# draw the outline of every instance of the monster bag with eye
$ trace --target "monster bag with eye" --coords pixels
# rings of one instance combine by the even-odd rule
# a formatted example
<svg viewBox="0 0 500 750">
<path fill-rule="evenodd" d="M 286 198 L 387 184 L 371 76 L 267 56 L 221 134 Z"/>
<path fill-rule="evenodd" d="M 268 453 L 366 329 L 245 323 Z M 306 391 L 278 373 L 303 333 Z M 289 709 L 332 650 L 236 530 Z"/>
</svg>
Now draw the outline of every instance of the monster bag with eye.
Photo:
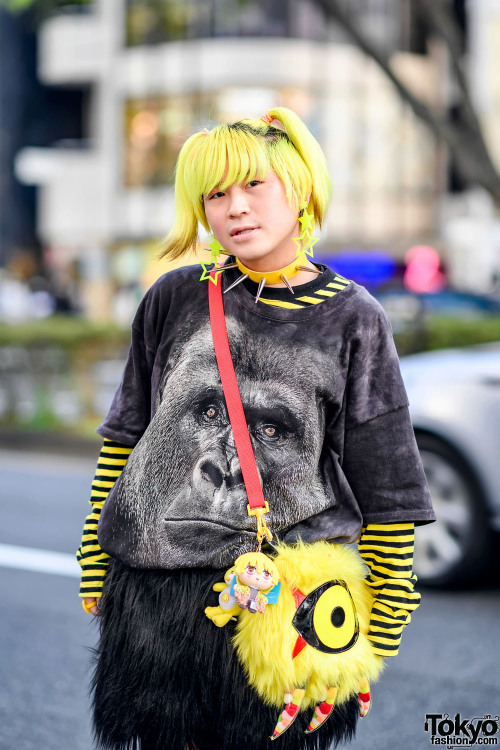
<svg viewBox="0 0 500 750">
<path fill-rule="evenodd" d="M 278 738 L 293 722 L 300 710 L 313 709 L 307 732 L 318 730 L 337 705 L 344 703 L 357 693 L 361 716 L 365 716 L 370 706 L 370 682 L 379 676 L 383 667 L 382 659 L 374 653 L 367 637 L 372 595 L 364 581 L 365 569 L 356 552 L 345 546 L 319 542 L 311 545 L 278 546 L 278 553 L 273 562 L 279 574 L 280 590 L 276 601 L 259 615 L 240 607 L 229 598 L 218 607 L 208 607 L 204 612 L 218 626 L 225 625 L 233 615 L 238 617 L 234 641 L 234 646 L 251 685 L 265 702 L 281 710 L 272 738 Z M 227 585 L 234 573 L 232 568 L 224 577 Z M 225 584 L 216 584 L 215 590 L 222 591 Z M 265 595 L 273 595 L 272 587 Z"/>
</svg>

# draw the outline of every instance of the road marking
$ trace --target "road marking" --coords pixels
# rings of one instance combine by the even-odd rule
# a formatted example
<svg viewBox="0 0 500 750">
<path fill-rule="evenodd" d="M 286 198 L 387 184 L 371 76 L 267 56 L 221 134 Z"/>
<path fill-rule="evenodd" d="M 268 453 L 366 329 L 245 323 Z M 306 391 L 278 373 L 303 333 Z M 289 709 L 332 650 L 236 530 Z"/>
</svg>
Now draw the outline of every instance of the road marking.
<svg viewBox="0 0 500 750">
<path fill-rule="evenodd" d="M 81 576 L 81 570 L 74 556 L 70 554 L 40 549 L 12 545 L 0 544 L 0 566 L 78 578 Z"/>
<path fill-rule="evenodd" d="M 81 457 L 56 455 L 31 452 L 9 451 L 0 449 L 0 471 L 18 473 L 29 475 L 47 475 L 54 476 L 69 475 L 80 478 L 89 478 L 95 467 L 97 456 L 96 451 L 96 459 Z"/>
</svg>

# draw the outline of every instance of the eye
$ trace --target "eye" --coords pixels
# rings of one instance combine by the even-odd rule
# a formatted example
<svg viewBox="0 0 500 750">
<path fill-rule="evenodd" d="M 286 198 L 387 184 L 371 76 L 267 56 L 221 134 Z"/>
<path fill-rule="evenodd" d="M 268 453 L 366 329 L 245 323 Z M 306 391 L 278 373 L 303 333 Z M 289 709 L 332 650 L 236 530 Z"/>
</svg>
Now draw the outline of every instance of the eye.
<svg viewBox="0 0 500 750">
<path fill-rule="evenodd" d="M 276 424 L 268 423 L 266 424 L 262 424 L 257 426 L 256 431 L 258 437 L 265 441 L 274 443 L 280 441 L 282 437 L 282 432 Z"/>
<path fill-rule="evenodd" d="M 271 576 L 271 575 L 269 571 L 265 570 L 264 569 L 263 574 L 264 577 L 267 581 Z"/>
<path fill-rule="evenodd" d="M 207 393 L 204 397 L 192 400 L 190 407 L 193 416 L 202 427 L 209 429 L 221 426 L 226 424 L 227 416 L 224 405 L 217 395 L 213 393 Z"/>
<path fill-rule="evenodd" d="M 295 629 L 310 646 L 323 653 L 340 653 L 348 650 L 353 647 L 359 636 L 359 625 L 355 606 L 348 588 L 343 581 L 329 581 L 313 591 L 302 601 L 296 612 L 292 622 Z"/>
<path fill-rule="evenodd" d="M 247 573 L 251 575 L 255 572 L 255 567 L 250 565 L 247 565 L 246 570 Z"/>
<path fill-rule="evenodd" d="M 219 423 L 222 415 L 220 408 L 216 405 L 212 403 L 208 403 L 203 405 L 200 411 L 201 421 L 205 423 L 210 424 Z"/>
<path fill-rule="evenodd" d="M 247 182 L 247 187 L 253 187 L 255 186 L 263 183 L 263 181 L 257 180 L 253 180 L 248 183 Z"/>
<path fill-rule="evenodd" d="M 209 194 L 206 198 L 206 200 L 211 200 L 222 196 L 225 194 L 221 191 L 216 191 L 216 192 Z"/>
</svg>

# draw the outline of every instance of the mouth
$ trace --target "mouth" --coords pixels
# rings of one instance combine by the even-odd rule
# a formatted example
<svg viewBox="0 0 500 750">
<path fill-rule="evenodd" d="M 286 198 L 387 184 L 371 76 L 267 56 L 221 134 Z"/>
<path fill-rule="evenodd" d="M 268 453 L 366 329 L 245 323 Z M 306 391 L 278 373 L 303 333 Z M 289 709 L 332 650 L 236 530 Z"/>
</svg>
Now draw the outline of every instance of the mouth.
<svg viewBox="0 0 500 750">
<path fill-rule="evenodd" d="M 236 227 L 230 231 L 230 235 L 233 240 L 244 239 L 249 238 L 259 230 L 259 227 Z"/>
<path fill-rule="evenodd" d="M 236 532 L 242 535 L 255 535 L 255 533 L 228 523 L 208 518 L 199 518 L 172 517 L 163 519 L 165 527 L 171 524 L 182 524 L 186 527 L 192 526 L 194 528 L 199 528 L 201 526 L 207 527 L 224 528 L 230 531 Z"/>
</svg>

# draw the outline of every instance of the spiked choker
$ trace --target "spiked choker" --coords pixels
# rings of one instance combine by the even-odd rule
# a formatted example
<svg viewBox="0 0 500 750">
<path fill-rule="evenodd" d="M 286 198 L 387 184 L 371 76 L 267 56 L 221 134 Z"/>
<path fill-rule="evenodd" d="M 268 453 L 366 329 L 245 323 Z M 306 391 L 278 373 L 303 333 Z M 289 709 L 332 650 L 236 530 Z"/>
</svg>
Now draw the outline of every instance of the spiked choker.
<svg viewBox="0 0 500 750">
<path fill-rule="evenodd" d="M 264 287 L 267 285 L 274 285 L 283 282 L 292 294 L 294 294 L 293 288 L 289 281 L 301 271 L 306 271 L 311 273 L 320 274 L 321 270 L 309 268 L 305 264 L 307 261 L 305 252 L 301 252 L 289 265 L 274 271 L 258 272 L 248 268 L 236 257 L 236 263 L 231 264 L 231 268 L 237 266 L 242 274 L 237 280 L 226 289 L 224 293 L 228 291 L 247 278 L 254 282 L 259 284 L 255 300 L 256 304 L 257 303 Z"/>
</svg>

